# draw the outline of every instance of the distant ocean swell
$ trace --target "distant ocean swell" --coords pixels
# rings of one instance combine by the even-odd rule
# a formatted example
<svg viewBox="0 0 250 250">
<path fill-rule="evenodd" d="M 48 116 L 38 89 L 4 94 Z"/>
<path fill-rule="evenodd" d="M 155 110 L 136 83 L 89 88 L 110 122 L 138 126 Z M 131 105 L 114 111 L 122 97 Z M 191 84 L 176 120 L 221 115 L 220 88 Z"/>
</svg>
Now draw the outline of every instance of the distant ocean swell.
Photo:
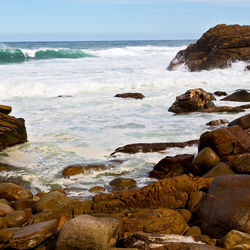
<svg viewBox="0 0 250 250">
<path fill-rule="evenodd" d="M 0 62 L 1 64 L 10 63 L 14 63 L 23 62 L 29 60 L 53 59 L 60 58 L 65 58 L 72 59 L 77 58 L 92 57 L 92 55 L 86 53 L 81 50 L 77 49 L 49 49 L 33 51 L 32 50 L 28 51 L 26 51 L 21 49 L 9 48 L 0 48 Z"/>
</svg>

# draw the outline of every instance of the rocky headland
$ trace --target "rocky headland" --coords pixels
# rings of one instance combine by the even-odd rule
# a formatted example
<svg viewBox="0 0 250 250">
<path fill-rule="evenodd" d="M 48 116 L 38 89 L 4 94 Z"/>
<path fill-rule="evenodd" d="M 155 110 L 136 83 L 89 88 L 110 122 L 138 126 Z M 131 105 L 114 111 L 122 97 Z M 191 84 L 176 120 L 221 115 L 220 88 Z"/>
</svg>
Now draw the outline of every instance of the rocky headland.
<svg viewBox="0 0 250 250">
<path fill-rule="evenodd" d="M 73 199 L 67 196 L 64 190 L 58 189 L 45 193 L 33 194 L 22 186 L 7 182 L 0 182 L 0 249 L 61 249 L 65 250 L 76 249 L 114 249 L 136 249 L 161 250 L 168 249 L 172 250 L 193 249 L 201 250 L 224 249 L 250 249 L 250 150 L 250 114 L 245 114 L 228 123 L 221 120 L 213 121 L 208 125 L 215 126 L 214 130 L 202 133 L 199 139 L 183 142 L 140 144 L 131 144 L 118 148 L 111 156 L 115 157 L 116 153 L 134 154 L 140 152 L 162 152 L 168 148 L 173 147 L 181 148 L 197 145 L 197 154 L 181 154 L 174 156 L 167 156 L 155 165 L 149 175 L 156 181 L 141 188 L 136 188 L 136 182 L 132 179 L 120 177 L 116 178 L 109 183 L 110 187 L 109 193 L 101 193 L 107 189 L 100 186 L 92 187 L 92 192 L 97 194 L 90 200 Z M 216 107 L 213 102 L 216 97 L 202 89 L 192 89 L 178 97 L 169 110 L 177 114 L 195 112 L 241 112 L 250 107 L 247 103 L 238 107 Z M 0 149 L 27 141 L 27 136 L 23 119 L 13 117 L 8 115 L 11 111 L 11 107 L 5 106 L 0 106 L 0 126 L 1 132 Z M 115 168 L 115 164 L 119 164 L 119 160 L 115 159 L 103 164 L 83 164 L 67 166 L 62 173 L 65 177 L 90 171 L 102 169 Z M 14 167 L 4 164 L 0 164 L 0 171 L 5 171 Z M 245 93 L 240 101 L 245 101 Z"/>
<path fill-rule="evenodd" d="M 175 57 L 170 63 L 167 69 L 170 70 L 175 70 L 178 66 L 183 65 L 187 67 L 189 71 L 193 71 L 210 70 L 218 68 L 225 68 L 229 66 L 234 62 L 241 61 L 250 62 L 250 25 L 241 26 L 239 25 L 228 25 L 222 24 L 214 27 L 205 32 L 199 40 L 195 44 L 191 44 L 184 50 L 179 51 Z"/>
</svg>

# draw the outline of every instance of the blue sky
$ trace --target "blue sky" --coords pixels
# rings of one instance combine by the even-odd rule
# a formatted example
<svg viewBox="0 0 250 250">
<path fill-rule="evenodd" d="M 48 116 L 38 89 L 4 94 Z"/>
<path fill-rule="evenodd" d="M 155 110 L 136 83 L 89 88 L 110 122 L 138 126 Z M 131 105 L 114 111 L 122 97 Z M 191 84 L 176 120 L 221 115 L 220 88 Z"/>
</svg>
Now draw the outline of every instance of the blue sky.
<svg viewBox="0 0 250 250">
<path fill-rule="evenodd" d="M 233 24 L 250 24 L 250 0 L 144 0 L 36 0 L 0 0 L 0 41 L 65 40 L 113 40 L 148 39 L 196 39 L 210 27 L 220 23 Z"/>
</svg>

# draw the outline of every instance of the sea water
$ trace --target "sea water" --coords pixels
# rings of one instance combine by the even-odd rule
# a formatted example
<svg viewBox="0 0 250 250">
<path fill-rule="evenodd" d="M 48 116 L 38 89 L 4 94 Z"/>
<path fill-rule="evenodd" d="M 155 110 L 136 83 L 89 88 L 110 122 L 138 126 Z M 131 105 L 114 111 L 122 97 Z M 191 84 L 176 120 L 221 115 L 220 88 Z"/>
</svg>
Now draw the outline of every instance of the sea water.
<svg viewBox="0 0 250 250">
<path fill-rule="evenodd" d="M 172 156 L 185 153 L 197 153 L 197 146 L 187 147 L 183 149 L 173 148 L 161 153 L 138 153 L 133 155 L 117 154 L 116 159 L 122 162 L 109 169 L 101 171 L 95 171 L 66 178 L 62 177 L 62 170 L 70 164 L 104 163 L 111 159 L 110 154 L 118 147 L 133 143 L 179 142 L 196 139 L 205 131 L 210 128 L 204 124 L 215 119 L 224 119 L 231 120 L 247 113 L 236 114 L 220 113 L 207 114 L 197 113 L 176 115 L 167 111 L 177 96 L 192 88 L 202 88 L 207 91 L 212 92 L 219 90 L 225 91 L 229 94 L 238 89 L 250 89 L 250 73 L 244 70 L 246 63 L 238 62 L 226 69 L 218 69 L 210 71 L 188 72 L 185 67 L 181 67 L 175 71 L 167 71 L 166 67 L 180 49 L 185 49 L 192 41 L 109 41 L 105 42 L 44 42 L 0 43 L 0 104 L 13 106 L 12 116 L 25 118 L 29 142 L 6 149 L 0 153 L 0 162 L 10 164 L 18 167 L 20 171 L 1 172 L 1 179 L 8 180 L 16 180 L 28 186 L 35 193 L 41 191 L 48 191 L 55 188 L 66 188 L 71 196 L 87 198 L 90 194 L 87 189 L 97 185 L 108 187 L 108 183 L 118 175 L 136 179 L 138 188 L 155 180 L 148 178 L 148 173 L 158 161 L 168 155 Z M 114 98 L 115 93 L 140 92 L 144 94 L 146 98 L 141 100 Z M 243 104 L 235 102 L 223 102 L 218 98 L 215 105 L 229 105 L 234 106 Z"/>
</svg>

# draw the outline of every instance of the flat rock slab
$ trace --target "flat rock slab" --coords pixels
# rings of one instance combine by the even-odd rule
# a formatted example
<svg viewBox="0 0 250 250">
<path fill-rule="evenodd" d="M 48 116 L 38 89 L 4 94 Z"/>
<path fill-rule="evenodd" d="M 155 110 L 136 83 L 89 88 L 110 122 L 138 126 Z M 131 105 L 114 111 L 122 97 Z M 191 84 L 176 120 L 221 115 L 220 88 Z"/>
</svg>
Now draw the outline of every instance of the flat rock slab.
<svg viewBox="0 0 250 250">
<path fill-rule="evenodd" d="M 13 234 L 9 241 L 8 246 L 9 247 L 17 249 L 27 249 L 32 248 L 38 245 L 42 242 L 47 238 L 54 234 L 57 224 L 57 220 L 51 220 L 49 221 L 48 221 L 36 224 L 21 228 L 21 229 L 13 233 Z"/>
</svg>

